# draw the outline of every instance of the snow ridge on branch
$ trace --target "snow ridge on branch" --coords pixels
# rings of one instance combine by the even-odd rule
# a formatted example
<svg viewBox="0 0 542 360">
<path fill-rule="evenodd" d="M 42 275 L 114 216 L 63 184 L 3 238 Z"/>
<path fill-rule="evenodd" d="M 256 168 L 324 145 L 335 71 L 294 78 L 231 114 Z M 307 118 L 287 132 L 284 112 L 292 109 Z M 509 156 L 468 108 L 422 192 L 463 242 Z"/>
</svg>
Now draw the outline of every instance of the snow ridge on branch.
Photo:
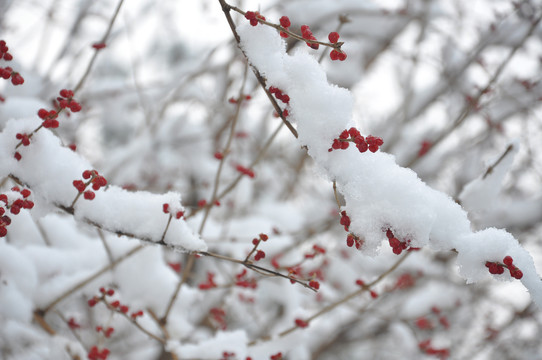
<svg viewBox="0 0 542 360">
<path fill-rule="evenodd" d="M 488 265 L 503 267 L 502 261 L 507 256 L 512 256 L 515 266 L 523 272 L 521 281 L 529 290 L 534 301 L 542 307 L 542 282 L 536 271 L 532 257 L 513 236 L 504 230 L 491 228 L 476 232 L 472 230 L 466 212 L 448 196 L 431 188 L 421 181 L 415 172 L 397 165 L 394 156 L 380 152 L 368 152 L 361 154 L 353 147 L 338 151 L 329 151 L 331 144 L 345 130 L 356 125 L 352 118 L 353 100 L 348 90 L 329 84 L 325 73 L 314 57 L 301 50 L 292 55 L 286 54 L 284 42 L 273 28 L 262 26 L 251 26 L 245 23 L 236 28 L 241 40 L 240 45 L 250 62 L 267 79 L 267 86 L 281 89 L 290 98 L 284 109 L 288 111 L 290 121 L 296 124 L 300 143 L 308 149 L 308 153 L 324 171 L 329 180 L 336 181 L 338 190 L 343 194 L 346 204 L 344 208 L 349 219 L 346 229 L 364 241 L 361 250 L 368 254 L 374 254 L 385 238 L 386 231 L 390 229 L 396 237 L 402 239 L 412 248 L 428 247 L 435 250 L 457 250 L 460 273 L 468 283 L 478 281 L 488 276 Z M 497 276 L 513 279 L 508 274 Z"/>
</svg>

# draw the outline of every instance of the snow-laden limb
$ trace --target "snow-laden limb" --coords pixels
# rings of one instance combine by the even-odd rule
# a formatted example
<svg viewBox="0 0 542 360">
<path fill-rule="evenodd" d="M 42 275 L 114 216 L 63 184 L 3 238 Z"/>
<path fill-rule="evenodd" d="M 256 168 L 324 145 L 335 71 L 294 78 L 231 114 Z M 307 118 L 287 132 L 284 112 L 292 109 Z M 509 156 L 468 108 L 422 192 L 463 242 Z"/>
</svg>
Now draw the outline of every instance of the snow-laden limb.
<svg viewBox="0 0 542 360">
<path fill-rule="evenodd" d="M 152 194 L 144 191 L 130 192 L 114 185 L 110 185 L 95 192 L 95 198 L 90 201 L 80 197 L 71 209 L 72 204 L 79 191 L 73 185 L 73 180 L 81 180 L 83 171 L 93 169 L 89 162 L 68 148 L 61 146 L 59 139 L 50 131 L 43 128 L 34 134 L 29 146 L 20 146 L 17 150 L 22 156 L 20 162 L 14 158 L 15 148 L 19 142 L 16 138 L 16 133 L 29 133 L 39 126 L 41 121 L 36 117 L 32 119 L 12 120 L 7 123 L 5 128 L 0 134 L 0 178 L 14 176 L 33 191 L 36 207 L 33 213 L 38 216 L 43 215 L 57 207 L 65 209 L 73 213 L 76 218 L 93 224 L 111 232 L 128 235 L 146 241 L 163 243 L 181 250 L 194 251 L 202 251 L 207 249 L 206 244 L 191 230 L 183 219 L 173 219 L 164 237 L 163 237 L 170 215 L 163 213 L 163 204 L 167 204 L 176 211 L 183 211 L 180 194 L 171 192 L 166 194 Z"/>
<path fill-rule="evenodd" d="M 505 256 L 512 256 L 517 267 L 523 271 L 523 283 L 529 290 L 535 302 L 542 307 L 542 282 L 536 271 L 532 258 L 508 232 L 492 228 L 474 233 L 466 212 L 448 196 L 429 187 L 419 179 L 415 172 L 397 165 L 393 156 L 382 152 L 361 154 L 352 146 L 345 150 L 328 151 L 333 141 L 343 130 L 355 125 L 352 116 L 353 99 L 348 91 L 328 83 L 324 71 L 313 57 L 302 51 L 289 56 L 285 51 L 285 45 L 275 30 L 264 26 L 251 26 L 245 23 L 237 28 L 241 41 L 240 45 L 250 62 L 267 80 L 267 85 L 277 87 L 290 97 L 288 119 L 296 123 L 301 145 L 307 147 L 309 153 L 330 179 L 336 181 L 338 189 L 344 196 L 346 204 L 345 209 L 351 220 L 350 231 L 364 239 L 363 250 L 373 255 L 386 237 L 385 232 L 389 227 L 398 239 L 409 240 L 414 247 L 429 247 L 436 250 L 457 250 L 460 273 L 468 282 L 477 281 L 489 274 L 485 265 L 487 261 L 502 262 Z M 504 278 L 509 275 L 497 275 Z"/>
</svg>

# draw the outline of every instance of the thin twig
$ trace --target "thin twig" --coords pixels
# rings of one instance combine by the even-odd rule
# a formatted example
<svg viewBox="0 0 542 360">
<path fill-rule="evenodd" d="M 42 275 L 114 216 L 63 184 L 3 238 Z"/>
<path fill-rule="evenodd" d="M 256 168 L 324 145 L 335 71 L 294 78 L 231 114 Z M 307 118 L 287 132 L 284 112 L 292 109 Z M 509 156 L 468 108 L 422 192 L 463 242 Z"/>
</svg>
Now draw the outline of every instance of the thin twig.
<svg viewBox="0 0 542 360">
<path fill-rule="evenodd" d="M 371 282 L 363 286 L 359 289 L 349 294 L 343 298 L 333 303 L 326 306 L 305 320 L 308 323 L 313 320 L 327 313 L 341 305 L 358 296 L 364 292 L 370 290 L 370 288 L 377 284 L 396 269 L 411 254 L 411 252 L 407 252 L 399 259 L 387 270 Z M 290 328 L 285 330 L 278 334 L 278 337 L 283 337 L 300 328 L 298 326 L 294 326 Z M 271 339 L 269 336 L 261 339 L 263 341 L 267 341 Z M 255 345 L 257 341 L 254 341 L 248 344 L 251 345 Z"/>
<path fill-rule="evenodd" d="M 205 224 L 217 198 L 218 188 L 219 190 L 220 179 L 225 162 L 226 159 L 230 152 L 231 146 L 234 136 L 236 127 L 244 97 L 244 88 L 246 83 L 247 75 L 247 71 L 248 67 L 245 67 L 245 70 L 242 83 L 239 91 L 238 100 L 236 106 L 235 112 L 231 121 L 230 132 L 220 160 L 218 168 L 215 176 L 212 195 L 210 201 L 208 205 L 205 209 L 204 215 L 199 228 L 198 233 L 202 235 Z"/>
<path fill-rule="evenodd" d="M 513 150 L 514 147 L 513 144 L 509 144 L 504 152 L 492 165 L 488 167 L 485 173 L 483 174 L 482 179 L 484 179 L 493 172 L 493 171 L 499 164 L 507 156 L 509 152 Z"/>
<path fill-rule="evenodd" d="M 83 85 L 91 70 L 99 52 L 102 50 L 100 49 L 95 49 L 94 53 L 83 75 L 73 90 L 74 93 L 77 93 Z M 107 29 L 102 38 L 99 42 L 105 44 L 107 39 L 110 34 L 115 21 L 119 13 L 124 0 L 120 0 L 110 21 Z"/>
<path fill-rule="evenodd" d="M 239 264 L 244 266 L 263 275 L 267 276 L 271 276 L 280 277 L 293 281 L 311 290 L 316 292 L 316 289 L 310 286 L 304 281 L 288 275 L 285 275 L 277 271 L 262 267 L 255 264 L 248 260 L 241 260 L 218 254 L 209 252 L 198 252 L 200 255 L 212 257 L 218 259 L 227 261 Z"/>
<path fill-rule="evenodd" d="M 532 24 L 529 30 L 525 35 L 513 48 L 508 55 L 499 66 L 485 87 L 480 90 L 465 106 L 460 114 L 453 122 L 450 128 L 449 128 L 438 137 L 432 141 L 431 146 L 428 151 L 435 148 L 435 146 L 452 134 L 455 129 L 457 129 L 476 107 L 483 95 L 488 92 L 497 81 L 504 70 L 516 53 L 525 43 L 525 42 L 533 33 L 542 19 L 542 15 L 532 22 Z M 416 156 L 405 167 L 411 167 L 424 157 Z"/>
<path fill-rule="evenodd" d="M 251 67 L 257 79 L 273 106 L 275 110 L 285 124 L 293 135 L 297 138 L 298 137 L 297 130 L 293 126 L 286 118 L 283 114 L 281 109 L 277 102 L 273 96 L 267 88 L 265 79 L 261 75 L 257 69 L 251 65 Z M 232 6 L 228 4 L 223 0 L 219 0 L 228 23 L 236 41 L 239 46 L 240 38 L 236 30 L 236 27 L 231 16 L 230 11 L 232 10 Z M 244 54 L 242 48 L 241 50 Z"/>
<path fill-rule="evenodd" d="M 59 296 L 43 309 L 38 311 L 39 314 L 45 314 L 62 301 L 90 283 L 106 272 L 113 268 L 117 264 L 136 253 L 144 248 L 144 245 L 139 245 L 117 259 L 112 263 L 104 267 L 90 276 L 86 278 L 82 281 L 73 286 L 67 290 Z"/>
<path fill-rule="evenodd" d="M 175 302 L 179 294 L 180 290 L 182 286 L 187 280 L 189 274 L 194 264 L 195 260 L 195 254 L 190 254 L 182 272 L 180 280 L 177 285 L 171 297 L 163 317 L 160 319 L 159 324 L 164 327 L 167 322 L 168 317 Z"/>
</svg>

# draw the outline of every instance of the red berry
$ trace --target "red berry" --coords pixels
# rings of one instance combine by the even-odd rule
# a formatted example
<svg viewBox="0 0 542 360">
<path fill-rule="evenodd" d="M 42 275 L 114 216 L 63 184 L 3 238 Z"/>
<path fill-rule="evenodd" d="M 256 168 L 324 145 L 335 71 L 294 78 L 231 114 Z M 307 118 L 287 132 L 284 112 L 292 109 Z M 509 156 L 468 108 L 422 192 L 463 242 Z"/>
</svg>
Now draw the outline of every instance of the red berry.
<svg viewBox="0 0 542 360">
<path fill-rule="evenodd" d="M 318 290 L 320 286 L 319 282 L 314 280 L 313 280 L 309 282 L 309 286 L 313 288 Z"/>
<path fill-rule="evenodd" d="M 522 271 L 516 268 L 512 273 L 511 271 L 511 276 L 517 279 L 521 279 L 523 276 L 523 275 Z"/>
<path fill-rule="evenodd" d="M 337 43 L 339 38 L 339 34 L 336 32 L 331 32 L 330 34 L 329 32 L 328 38 L 331 43 Z"/>
<path fill-rule="evenodd" d="M 72 90 L 63 89 L 59 92 L 60 96 L 61 96 L 65 98 L 71 98 L 75 95 L 74 94 Z"/>
<path fill-rule="evenodd" d="M 68 322 L 68 326 L 72 329 L 76 329 L 81 327 L 80 326 L 75 320 L 73 317 L 71 317 Z"/>
<path fill-rule="evenodd" d="M 295 324 L 299 327 L 301 328 L 305 328 L 309 326 L 309 323 L 301 319 L 295 319 Z"/>
<path fill-rule="evenodd" d="M 219 160 L 223 159 L 224 155 L 220 152 L 215 152 L 214 155 L 215 158 Z"/>
<path fill-rule="evenodd" d="M 105 337 L 108 338 L 109 338 L 114 331 L 114 328 L 110 327 L 106 329 L 104 333 Z"/>
<path fill-rule="evenodd" d="M 512 266 L 513 262 L 513 258 L 511 256 L 507 256 L 503 259 L 503 263 L 508 266 Z"/>
<path fill-rule="evenodd" d="M 38 114 L 38 115 L 41 119 L 45 119 L 47 117 L 48 113 L 48 111 L 47 110 L 42 108 L 43 109 L 39 109 Z"/>
<path fill-rule="evenodd" d="M 428 319 L 424 317 L 421 317 L 417 319 L 415 323 L 418 328 L 424 330 L 428 330 L 433 328 L 433 324 Z"/>
<path fill-rule="evenodd" d="M 264 251 L 260 250 L 259 249 L 254 257 L 255 261 L 259 261 L 261 259 L 265 258 L 265 254 L 266 255 Z"/>
<path fill-rule="evenodd" d="M 73 185 L 79 192 L 83 192 L 85 190 L 86 186 L 83 181 L 79 180 L 75 180 L 73 181 Z"/>
<path fill-rule="evenodd" d="M 289 28 L 291 25 L 290 19 L 286 16 L 282 16 L 280 19 L 280 25 L 285 28 Z"/>
<path fill-rule="evenodd" d="M 98 50 L 102 49 L 106 47 L 106 44 L 104 43 L 95 43 L 91 45 L 93 46 L 92 47 L 97 50 Z"/>
<path fill-rule="evenodd" d="M 71 101 L 68 106 L 72 112 L 79 112 L 82 108 L 82 107 L 79 103 L 75 101 Z"/>
<path fill-rule="evenodd" d="M 346 242 L 348 247 L 352 247 L 354 244 L 354 236 L 350 234 L 347 237 Z"/>
<path fill-rule="evenodd" d="M 92 191 L 89 190 L 84 192 L 84 198 L 87 200 L 93 200 L 95 197 L 95 193 Z"/>
<path fill-rule="evenodd" d="M 15 72 L 16 73 L 12 73 L 11 81 L 13 85 L 20 85 L 24 83 L 24 79 L 23 78 L 20 74 Z"/>
</svg>

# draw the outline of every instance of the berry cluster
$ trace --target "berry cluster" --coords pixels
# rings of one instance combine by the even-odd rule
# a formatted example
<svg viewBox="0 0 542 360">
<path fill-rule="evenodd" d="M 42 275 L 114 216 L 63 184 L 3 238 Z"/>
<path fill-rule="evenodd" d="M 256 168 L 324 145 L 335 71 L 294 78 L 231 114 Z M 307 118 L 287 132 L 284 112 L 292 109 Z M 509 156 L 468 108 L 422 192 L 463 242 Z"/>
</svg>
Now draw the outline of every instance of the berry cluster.
<svg viewBox="0 0 542 360">
<path fill-rule="evenodd" d="M 353 127 L 348 130 L 343 130 L 339 137 L 333 140 L 332 147 L 328 149 L 329 152 L 340 149 L 346 149 L 349 147 L 349 143 L 353 142 L 362 154 L 368 150 L 374 153 L 374 152 L 378 151 L 379 147 L 383 145 L 383 140 L 379 137 L 377 137 L 370 135 L 365 138 L 360 133 L 356 128 Z"/>
<path fill-rule="evenodd" d="M 259 20 L 266 20 L 264 16 L 262 15 L 257 11 L 255 12 L 251 11 L 247 11 L 245 14 L 245 18 L 251 22 L 249 23 L 253 26 L 257 26 L 259 22 Z"/>
<path fill-rule="evenodd" d="M 226 330 L 227 326 L 226 318 L 226 314 L 224 310 L 221 308 L 216 308 L 216 307 L 210 309 L 211 320 L 222 330 Z"/>
<path fill-rule="evenodd" d="M 255 175 L 254 171 L 239 164 L 237 164 L 236 167 L 236 169 L 238 172 L 251 178 L 254 178 L 255 176 Z"/>
<path fill-rule="evenodd" d="M 513 264 L 513 258 L 510 256 L 505 256 L 502 263 L 496 262 L 491 262 L 487 261 L 485 264 L 491 274 L 504 274 L 504 268 L 507 268 L 509 270 L 510 274 L 513 278 L 520 279 L 523 277 L 522 271 Z"/>
<path fill-rule="evenodd" d="M 217 286 L 218 285 L 214 282 L 214 278 L 215 274 L 211 272 L 208 272 L 207 275 L 207 282 L 203 283 L 202 283 L 198 286 L 200 290 L 208 290 L 212 288 L 216 288 Z"/>
<path fill-rule="evenodd" d="M 334 49 L 330 52 L 330 56 L 331 60 L 336 61 L 334 60 L 344 61 L 347 57 L 346 53 L 339 49 Z M 336 32 L 330 32 L 328 36 L 330 43 L 335 44 L 338 42 L 339 38 L 339 34 Z"/>
<path fill-rule="evenodd" d="M 394 254 L 398 255 L 402 253 L 402 251 L 407 249 L 408 248 L 408 244 L 407 242 L 403 242 L 396 238 L 391 230 L 392 229 L 387 229 L 386 234 L 387 237 L 389 241 L 390 247 L 392 247 L 393 251 Z"/>
<path fill-rule="evenodd" d="M 400 276 L 397 279 L 392 289 L 395 290 L 402 290 L 407 289 L 413 287 L 416 283 L 416 279 L 409 273 L 405 273 Z"/>
<path fill-rule="evenodd" d="M 173 208 L 170 204 L 166 203 L 164 203 L 163 206 L 163 212 L 166 214 L 171 214 L 171 216 L 173 216 L 177 219 L 179 219 L 183 217 L 184 216 L 184 212 L 181 210 L 173 209 Z"/>
<path fill-rule="evenodd" d="M 11 61 L 13 58 L 13 56 L 8 52 L 9 50 L 5 41 L 4 40 L 0 40 L 0 59 L 2 59 L 2 58 L 6 61 Z"/>
<path fill-rule="evenodd" d="M 281 26 L 287 31 L 289 31 L 289 28 L 291 25 L 290 19 L 286 16 L 282 16 L 279 20 Z M 280 31 L 280 36 L 284 38 L 288 38 L 289 36 L 286 32 L 282 31 Z"/>
<path fill-rule="evenodd" d="M 448 358 L 450 355 L 449 349 L 444 348 L 440 349 L 435 348 L 431 346 L 431 341 L 432 340 L 428 339 L 423 341 L 418 344 L 420 350 L 429 355 L 433 355 L 438 357 L 443 360 Z"/>
<path fill-rule="evenodd" d="M 243 269 L 241 273 L 235 275 L 236 278 L 235 285 L 241 287 L 246 288 L 250 288 L 254 289 L 257 288 L 257 283 L 255 279 L 253 278 L 247 278 L 247 269 Z"/>
<path fill-rule="evenodd" d="M 17 133 L 16 135 L 16 139 L 20 140 L 23 146 L 29 146 L 30 144 L 30 135 L 25 133 Z"/>
<path fill-rule="evenodd" d="M 312 41 L 317 41 L 317 40 L 310 29 L 311 28 L 307 25 L 302 25 L 301 27 L 301 31 L 303 39 L 308 40 L 310 40 L 306 42 L 306 44 L 313 49 L 317 50 L 319 48 L 319 44 L 311 42 Z"/>
<path fill-rule="evenodd" d="M 277 352 L 279 353 L 270 356 L 270 360 L 283 360 L 283 357 L 282 352 Z"/>
<path fill-rule="evenodd" d="M 77 329 L 81 327 L 82 326 L 78 323 L 76 321 L 72 316 L 68 321 L 67 323 L 71 330 L 72 329 Z"/>
<path fill-rule="evenodd" d="M 319 254 L 325 254 L 326 252 L 326 250 L 318 245 L 314 244 L 313 246 L 313 250 L 315 250 L 311 253 L 306 253 L 304 256 L 306 259 L 313 258 Z"/>
<path fill-rule="evenodd" d="M 347 211 L 341 211 L 340 216 L 341 214 L 340 223 L 340 224 L 344 226 L 344 230 L 348 232 L 349 231 L 349 227 L 351 223 L 351 221 L 349 217 L 346 212 Z"/>
<path fill-rule="evenodd" d="M 57 120 L 59 113 L 55 110 L 51 110 L 49 111 L 43 108 L 38 111 L 38 117 L 40 117 L 43 121 L 42 126 L 45 128 L 58 128 L 59 126 L 59 121 Z"/>
<path fill-rule="evenodd" d="M 266 255 L 264 251 L 260 250 L 257 250 L 256 255 L 255 253 L 254 260 L 257 261 L 258 261 L 264 258 L 265 258 Z"/>
<path fill-rule="evenodd" d="M 128 306 L 121 303 L 117 299 L 111 302 L 107 302 L 106 297 L 112 297 L 116 292 L 112 289 L 107 289 L 102 286 L 99 290 L 102 296 L 94 296 L 93 298 L 89 299 L 87 303 L 89 307 L 93 307 L 100 302 L 104 302 L 109 309 L 110 309 L 128 316 L 129 308 Z M 145 315 L 142 310 L 141 310 L 130 313 L 131 319 L 135 321 L 138 317 Z M 114 331 L 111 327 L 109 331 L 109 335 Z M 96 331 L 101 331 L 103 330 L 100 326 L 99 329 L 97 327 Z M 108 337 L 105 331 L 104 334 Z"/>
<path fill-rule="evenodd" d="M 391 230 L 392 229 L 387 229 L 386 234 L 387 237 L 390 245 L 391 248 L 392 246 L 393 253 L 397 255 L 401 254 L 403 250 L 407 250 L 408 248 L 408 251 L 419 250 L 419 248 L 411 247 L 410 244 L 410 240 L 402 241 L 401 241 L 397 238 L 395 236 Z"/>
<path fill-rule="evenodd" d="M 0 194 L 0 203 L 3 202 L 4 204 L 0 206 L 0 238 L 7 236 L 7 228 L 11 223 L 11 218 L 6 214 L 6 210 L 9 210 L 11 214 L 15 215 L 19 214 L 21 209 L 31 209 L 34 207 L 34 203 L 27 198 L 31 195 L 31 191 L 27 189 L 21 189 L 16 186 L 11 188 L 11 192 L 7 193 Z"/>
<path fill-rule="evenodd" d="M 106 360 L 110 352 L 110 350 L 106 348 L 101 349 L 100 351 L 97 346 L 92 346 L 88 354 L 88 359 L 91 360 Z"/>
<path fill-rule="evenodd" d="M 352 233 L 349 233 L 346 239 L 346 243 L 348 247 L 352 247 L 354 246 L 359 250 L 363 246 L 364 240 Z M 342 210 L 340 214 L 341 218 L 340 219 L 340 224 L 343 225 L 345 232 L 349 232 L 349 228 L 351 223 L 351 221 L 348 215 L 347 215 L 346 211 Z"/>
<path fill-rule="evenodd" d="M 348 247 L 352 247 L 355 246 L 355 248 L 359 250 L 363 246 L 364 242 L 365 241 L 352 233 L 347 234 L 346 243 Z"/>
<path fill-rule="evenodd" d="M 79 192 L 78 197 L 82 192 L 85 200 L 94 200 L 95 196 L 94 190 L 97 191 L 102 187 L 106 187 L 108 181 L 95 170 L 85 170 L 82 174 L 83 179 L 87 179 L 86 183 L 81 180 L 74 180 L 73 185 Z M 86 189 L 91 183 L 94 191 Z"/>
<path fill-rule="evenodd" d="M 360 279 L 357 279 L 356 281 L 356 285 L 363 288 L 369 289 L 366 285 L 364 281 Z M 373 290 L 370 290 L 370 294 L 371 298 L 375 299 L 379 296 L 377 292 Z"/>
<path fill-rule="evenodd" d="M 260 235 L 259 233 L 259 238 L 255 238 L 251 241 L 254 246 L 250 253 L 248 255 L 246 260 L 248 260 L 252 254 L 256 252 L 254 256 L 254 261 L 258 261 L 262 259 L 266 256 L 265 252 L 261 250 L 257 250 L 258 246 L 259 246 L 260 242 L 264 242 L 268 240 L 268 235 L 261 233 Z"/>
<path fill-rule="evenodd" d="M 38 115 L 43 121 L 42 126 L 45 128 L 59 128 L 58 116 L 63 110 L 68 109 L 72 112 L 78 112 L 81 110 L 81 106 L 78 102 L 73 99 L 74 94 L 72 90 L 63 89 L 59 92 L 60 96 L 57 98 L 58 106 L 58 110 L 53 110 L 39 109 Z"/>
<path fill-rule="evenodd" d="M 78 112 L 80 111 L 82 107 L 81 106 L 78 102 L 73 99 L 74 94 L 72 90 L 62 89 L 59 94 L 60 94 L 60 97 L 56 97 L 60 108 L 63 109 L 69 108 L 72 112 Z"/>
<path fill-rule="evenodd" d="M 96 332 L 102 332 L 106 338 L 109 338 L 112 334 L 114 332 L 114 328 L 112 327 L 108 327 L 104 329 L 102 326 L 96 326 Z"/>
<path fill-rule="evenodd" d="M 0 77 L 7 80 L 11 78 L 12 85 L 20 85 L 24 83 L 24 79 L 19 73 L 14 71 L 10 66 L 4 68 L 0 67 Z M 0 59 L 4 59 L 6 61 L 11 61 L 14 57 L 8 52 L 9 50 L 5 41 L 0 39 Z"/>
<path fill-rule="evenodd" d="M 289 96 L 287 94 L 283 94 L 282 90 L 273 86 L 272 85 L 269 89 L 269 92 L 274 95 L 277 99 L 282 101 L 283 103 L 288 104 L 290 100 Z"/>
<path fill-rule="evenodd" d="M 222 355 L 222 356 L 221 360 L 231 360 L 235 359 L 235 352 L 230 352 L 224 351 Z"/>
<path fill-rule="evenodd" d="M 296 326 L 301 328 L 305 328 L 309 326 L 309 323 L 306 321 L 299 318 L 298 317 L 295 321 Z"/>
</svg>

